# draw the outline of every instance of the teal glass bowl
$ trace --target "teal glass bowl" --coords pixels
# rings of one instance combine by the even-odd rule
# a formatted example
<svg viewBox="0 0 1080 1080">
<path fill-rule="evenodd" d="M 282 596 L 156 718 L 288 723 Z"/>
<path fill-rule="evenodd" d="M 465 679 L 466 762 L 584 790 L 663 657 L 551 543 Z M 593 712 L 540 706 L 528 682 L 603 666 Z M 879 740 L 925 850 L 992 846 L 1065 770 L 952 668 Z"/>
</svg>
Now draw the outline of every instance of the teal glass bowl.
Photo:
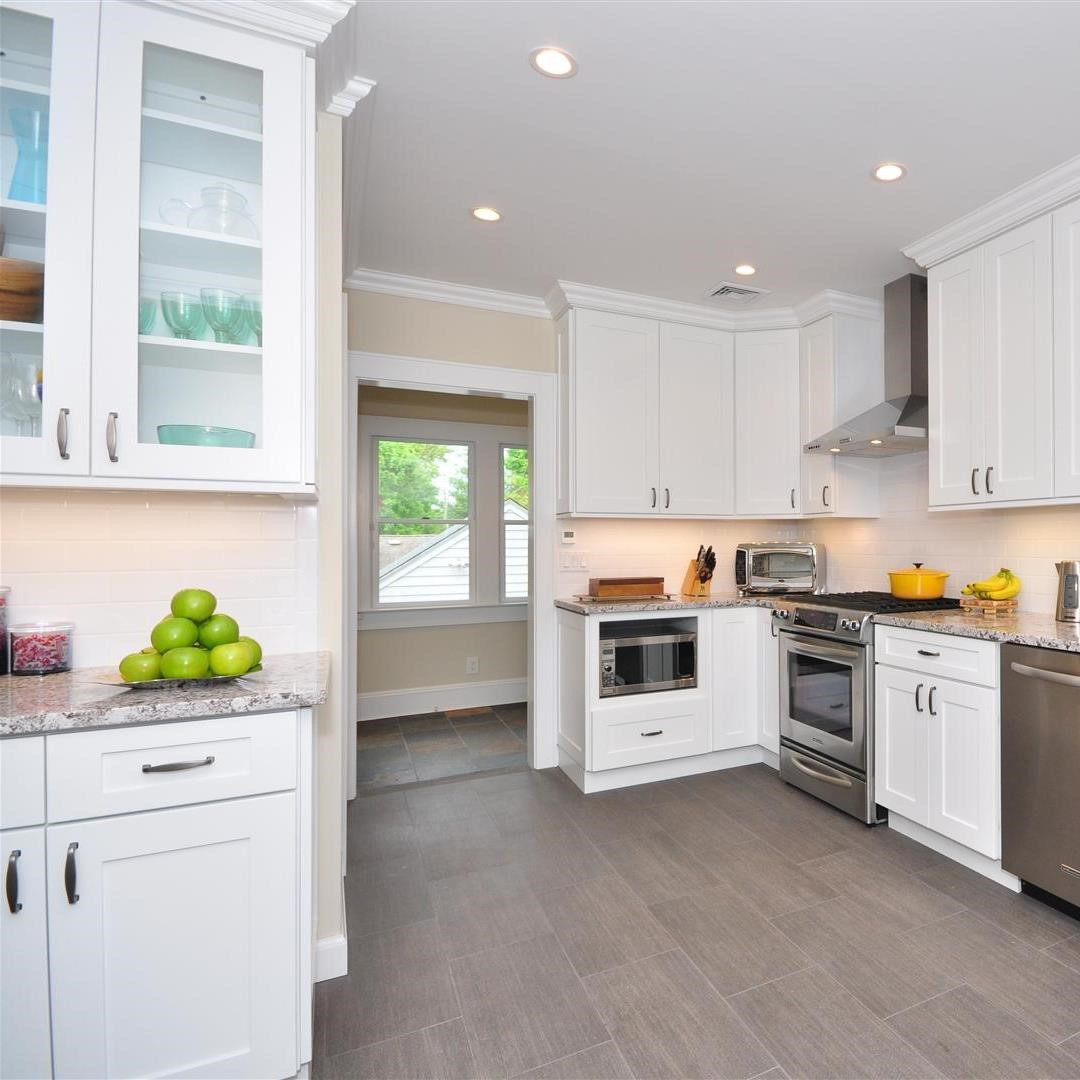
<svg viewBox="0 0 1080 1080">
<path fill-rule="evenodd" d="M 241 429 L 209 426 L 168 424 L 158 426 L 157 431 L 160 444 L 239 448 L 253 448 L 255 441 L 255 434 Z"/>
</svg>

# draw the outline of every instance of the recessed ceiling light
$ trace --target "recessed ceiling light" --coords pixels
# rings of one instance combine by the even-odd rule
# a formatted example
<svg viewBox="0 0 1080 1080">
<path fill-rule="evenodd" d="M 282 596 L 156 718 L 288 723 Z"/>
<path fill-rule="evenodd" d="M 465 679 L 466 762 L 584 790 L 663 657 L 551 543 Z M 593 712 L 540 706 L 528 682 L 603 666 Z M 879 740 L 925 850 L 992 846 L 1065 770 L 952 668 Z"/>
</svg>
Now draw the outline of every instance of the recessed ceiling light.
<svg viewBox="0 0 1080 1080">
<path fill-rule="evenodd" d="M 742 263 L 734 266 L 734 272 L 742 276 L 750 276 L 756 273 L 756 267 L 748 263 Z"/>
<path fill-rule="evenodd" d="M 539 73 L 552 78 L 570 78 L 576 73 L 577 65 L 573 57 L 563 49 L 551 46 L 534 49 L 530 56 L 530 63 Z"/>
<path fill-rule="evenodd" d="M 883 445 L 883 439 L 870 439 L 870 445 L 878 446 Z"/>
<path fill-rule="evenodd" d="M 880 181 L 888 183 L 897 181 L 903 178 L 906 174 L 906 169 L 903 165 L 893 162 L 885 162 L 876 167 L 873 173 L 874 178 Z"/>
<path fill-rule="evenodd" d="M 501 212 L 493 207 L 487 206 L 479 206 L 471 209 L 472 216 L 478 221 L 486 223 L 494 223 L 499 221 L 502 217 Z"/>
<path fill-rule="evenodd" d="M 840 453 L 840 448 L 836 447 L 831 447 L 828 452 L 835 453 Z"/>
</svg>

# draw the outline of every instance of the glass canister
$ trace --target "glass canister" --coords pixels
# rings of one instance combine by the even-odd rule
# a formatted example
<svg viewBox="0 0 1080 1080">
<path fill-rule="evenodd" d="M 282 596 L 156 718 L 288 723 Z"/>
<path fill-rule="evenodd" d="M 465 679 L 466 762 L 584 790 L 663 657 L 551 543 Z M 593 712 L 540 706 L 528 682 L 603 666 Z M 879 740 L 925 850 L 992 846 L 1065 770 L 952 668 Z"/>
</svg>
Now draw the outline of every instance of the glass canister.
<svg viewBox="0 0 1080 1080">
<path fill-rule="evenodd" d="M 10 670 L 12 675 L 42 675 L 71 670 L 74 623 L 29 623 L 12 625 L 9 630 L 10 644 Z"/>
<path fill-rule="evenodd" d="M 0 586 L 0 675 L 7 675 L 9 668 L 8 633 L 8 606 L 10 594 L 10 587 Z"/>
</svg>

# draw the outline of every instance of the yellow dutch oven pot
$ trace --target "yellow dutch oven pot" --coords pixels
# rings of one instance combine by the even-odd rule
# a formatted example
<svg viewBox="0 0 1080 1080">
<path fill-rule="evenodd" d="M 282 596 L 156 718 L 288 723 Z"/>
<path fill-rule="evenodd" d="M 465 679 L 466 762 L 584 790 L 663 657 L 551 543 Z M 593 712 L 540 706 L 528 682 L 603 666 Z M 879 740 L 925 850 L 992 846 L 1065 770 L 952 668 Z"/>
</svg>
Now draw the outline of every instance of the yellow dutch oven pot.
<svg viewBox="0 0 1080 1080">
<path fill-rule="evenodd" d="M 921 563 L 914 563 L 911 568 L 888 572 L 892 594 L 895 598 L 916 600 L 941 598 L 944 594 L 946 579 L 950 576 L 948 572 L 923 568 Z"/>
</svg>

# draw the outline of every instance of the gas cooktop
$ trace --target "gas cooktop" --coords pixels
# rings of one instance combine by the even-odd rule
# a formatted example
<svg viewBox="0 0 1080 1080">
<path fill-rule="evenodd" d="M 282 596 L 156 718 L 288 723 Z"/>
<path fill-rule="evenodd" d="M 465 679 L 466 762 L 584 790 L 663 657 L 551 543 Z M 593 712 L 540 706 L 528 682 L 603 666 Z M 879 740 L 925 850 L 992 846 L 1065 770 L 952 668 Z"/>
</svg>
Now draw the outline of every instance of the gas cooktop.
<svg viewBox="0 0 1080 1080">
<path fill-rule="evenodd" d="M 785 595 L 777 598 L 793 605 L 803 605 L 810 604 L 870 612 L 876 614 L 898 614 L 908 612 L 942 610 L 959 607 L 959 601 L 951 598 L 923 599 L 917 600 L 899 599 L 886 592 L 863 591 L 859 592 L 814 594 L 810 593 Z"/>
<path fill-rule="evenodd" d="M 873 643 L 873 615 L 954 609 L 959 607 L 959 600 L 946 598 L 919 600 L 898 599 L 889 593 L 868 591 L 864 592 L 823 594 L 800 593 L 774 597 L 773 620 L 782 628 L 789 631 L 842 639 L 864 646 Z"/>
</svg>

